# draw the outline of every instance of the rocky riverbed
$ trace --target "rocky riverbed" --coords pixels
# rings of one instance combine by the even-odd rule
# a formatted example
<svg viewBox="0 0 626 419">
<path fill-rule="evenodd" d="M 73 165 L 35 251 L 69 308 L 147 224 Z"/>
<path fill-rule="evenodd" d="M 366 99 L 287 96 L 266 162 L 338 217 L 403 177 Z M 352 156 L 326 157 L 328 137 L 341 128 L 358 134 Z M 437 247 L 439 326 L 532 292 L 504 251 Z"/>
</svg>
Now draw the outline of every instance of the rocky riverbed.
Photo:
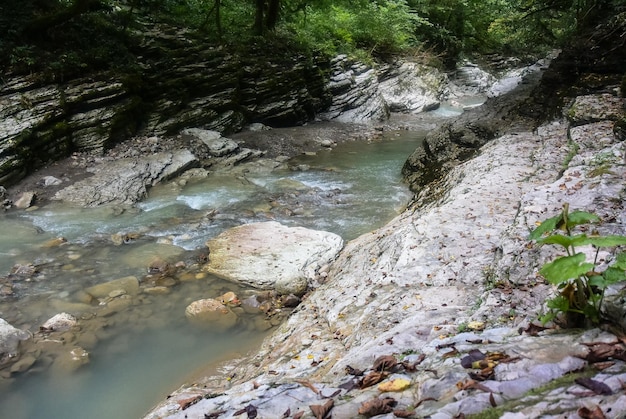
<svg viewBox="0 0 626 419">
<path fill-rule="evenodd" d="M 306 284 L 315 286 L 257 352 L 218 367 L 213 374 L 180 387 L 145 416 L 149 418 L 264 417 L 430 417 L 443 418 L 464 417 L 475 414 L 510 418 L 527 417 L 623 417 L 626 413 L 623 382 L 626 376 L 622 289 L 619 284 L 608 290 L 604 309 L 614 324 L 588 330 L 561 330 L 556 323 L 542 327 L 536 320 L 545 309 L 545 299 L 557 292 L 537 271 L 556 253 L 547 247 L 537 247 L 527 237 L 539 222 L 560 212 L 563 205 L 596 213 L 603 221 L 596 228 L 600 234 L 625 234 L 623 179 L 626 175 L 623 140 L 624 100 L 619 85 L 605 83 L 570 99 L 557 115 L 539 126 L 530 122 L 540 107 L 524 110 L 522 118 L 487 131 L 480 121 L 452 139 L 451 160 L 434 183 L 412 181 L 417 194 L 410 207 L 386 226 L 348 242 L 339 254 L 314 265 Z M 210 150 L 202 159 L 217 158 L 221 149 L 237 146 L 234 156 L 250 156 L 243 142 L 208 143 L 197 135 L 190 135 Z M 443 144 L 436 133 L 427 140 L 428 147 L 410 162 L 413 167 L 438 157 L 431 146 Z M 134 280 L 128 290 L 118 284 L 101 298 L 114 299 L 135 293 Z M 142 185 L 146 186 L 178 174 L 149 166 L 147 172 L 157 174 Z M 251 237 L 234 234 L 224 248 L 245 247 Z M 223 294 L 216 303 L 229 322 L 231 295 Z M 8 330 L 9 343 L 29 338 L 17 330 Z M 145 138 L 141 142 L 153 152 L 159 152 L 160 142 Z M 48 325 L 42 334 L 64 329 L 67 319 L 62 317 L 58 326 Z M 281 255 L 269 253 L 256 262 L 272 264 Z M 600 269 L 615 257 L 612 252 L 601 253 Z M 319 140 L 317 147 L 333 147 L 334 141 Z M 80 362 L 84 354 L 75 350 L 69 355 Z M 91 189 L 86 178 L 72 184 Z M 163 264 L 151 264 L 149 268 L 159 272 Z M 59 199 L 60 187 L 48 196 Z M 133 204 L 131 194 L 129 199 L 114 204 Z M 140 198 L 144 192 L 140 187 L 133 196 Z M 262 250 L 251 249 L 252 258 Z M 449 126 L 448 133 L 460 132 Z"/>
<path fill-rule="evenodd" d="M 616 119 L 624 116 L 623 101 L 615 87 L 612 92 L 578 97 L 564 113 L 570 117 L 550 121 L 536 130 L 512 132 L 484 145 L 474 159 L 453 168 L 442 180 L 424 189 L 410 208 L 386 226 L 349 242 L 330 267 L 325 283 L 309 294 L 287 321 L 263 345 L 258 354 L 224 365 L 218 373 L 178 390 L 145 417 L 152 418 L 250 417 L 317 417 L 352 418 L 362 416 L 451 418 L 488 411 L 500 417 L 593 417 L 621 417 L 626 414 L 626 400 L 621 382 L 626 376 L 623 335 L 605 330 L 571 331 L 536 327 L 547 296 L 556 291 L 536 272 L 554 252 L 533 246 L 527 236 L 537 223 L 559 212 L 563 203 L 598 214 L 603 221 L 598 231 L 624 234 L 623 180 L 626 175 L 623 139 L 613 132 Z M 611 289 L 607 310 L 621 312 L 621 285 Z"/>
</svg>

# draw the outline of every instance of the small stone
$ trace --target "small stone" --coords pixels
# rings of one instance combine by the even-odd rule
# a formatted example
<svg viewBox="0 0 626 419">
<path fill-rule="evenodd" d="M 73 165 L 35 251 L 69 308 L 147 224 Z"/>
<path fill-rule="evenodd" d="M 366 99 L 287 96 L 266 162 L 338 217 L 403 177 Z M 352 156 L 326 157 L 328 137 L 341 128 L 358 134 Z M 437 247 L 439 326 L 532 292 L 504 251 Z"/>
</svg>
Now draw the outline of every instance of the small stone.
<svg viewBox="0 0 626 419">
<path fill-rule="evenodd" d="M 36 198 L 36 193 L 33 191 L 26 191 L 28 192 L 23 192 L 14 203 L 15 208 L 24 209 L 29 208 L 34 202 Z"/>
<path fill-rule="evenodd" d="M 288 295 L 292 294 L 296 296 L 301 296 L 305 294 L 308 288 L 308 281 L 304 276 L 300 276 L 295 278 L 283 277 L 277 280 L 275 284 L 275 290 L 278 295 Z"/>
<path fill-rule="evenodd" d="M 108 297 L 112 298 L 116 298 L 127 294 L 125 290 L 121 289 L 117 289 L 119 290 L 114 290 L 109 293 L 108 296 Z"/>
<path fill-rule="evenodd" d="M 78 322 L 76 318 L 70 314 L 63 312 L 65 313 L 60 313 L 54 316 L 45 322 L 40 328 L 46 331 L 50 331 L 61 332 L 70 330 L 78 324 Z"/>
<path fill-rule="evenodd" d="M 128 276 L 89 287 L 84 290 L 87 293 L 97 298 L 101 298 L 108 297 L 109 293 L 115 290 L 122 289 L 128 294 L 135 295 L 139 292 L 139 282 L 137 278 L 133 276 Z"/>
<path fill-rule="evenodd" d="M 24 356 L 20 357 L 18 361 L 13 364 L 10 369 L 11 373 L 21 373 L 26 371 L 32 367 L 36 362 L 37 358 L 31 354 L 25 354 Z"/>
<path fill-rule="evenodd" d="M 148 287 L 144 289 L 144 293 L 151 295 L 163 295 L 167 294 L 171 292 L 170 288 L 163 286 L 156 286 L 152 287 Z"/>
<path fill-rule="evenodd" d="M 237 323 L 238 317 L 227 306 L 214 299 L 203 299 L 192 302 L 185 310 L 185 315 L 190 322 L 197 326 L 209 328 L 218 331 L 224 331 L 233 327 Z"/>
</svg>

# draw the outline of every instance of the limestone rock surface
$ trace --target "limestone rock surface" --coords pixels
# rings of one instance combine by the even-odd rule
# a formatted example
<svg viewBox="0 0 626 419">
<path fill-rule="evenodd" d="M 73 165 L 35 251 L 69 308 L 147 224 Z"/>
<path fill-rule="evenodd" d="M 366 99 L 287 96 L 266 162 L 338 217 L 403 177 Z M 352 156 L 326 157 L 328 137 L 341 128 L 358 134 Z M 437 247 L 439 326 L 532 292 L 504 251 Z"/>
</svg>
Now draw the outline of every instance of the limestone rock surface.
<svg viewBox="0 0 626 419">
<path fill-rule="evenodd" d="M 171 178 L 198 164 L 196 157 L 187 150 L 180 150 L 176 152 L 164 152 L 138 158 L 131 158 L 105 162 L 92 168 L 94 175 L 58 191 L 54 196 L 54 199 L 73 203 L 85 207 L 94 207 L 106 204 L 126 206 L 131 206 L 145 197 L 149 188 L 160 182 Z"/>
<path fill-rule="evenodd" d="M 298 227 L 288 227 L 276 222 L 264 222 L 244 225 L 230 229 L 207 242 L 210 252 L 210 262 L 203 268 L 208 272 L 232 281 L 262 289 L 274 289 L 277 282 L 285 283 L 300 282 L 304 277 L 310 284 L 315 278 L 317 270 L 334 259 L 343 246 L 343 240 L 337 234 Z"/>
</svg>

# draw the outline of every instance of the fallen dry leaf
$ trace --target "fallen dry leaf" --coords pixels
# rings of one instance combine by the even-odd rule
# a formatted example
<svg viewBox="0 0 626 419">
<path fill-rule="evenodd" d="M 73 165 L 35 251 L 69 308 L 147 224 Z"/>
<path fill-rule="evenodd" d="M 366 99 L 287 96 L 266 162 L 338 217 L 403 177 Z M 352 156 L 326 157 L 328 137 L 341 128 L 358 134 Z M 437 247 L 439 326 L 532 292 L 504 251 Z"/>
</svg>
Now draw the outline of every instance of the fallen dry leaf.
<svg viewBox="0 0 626 419">
<path fill-rule="evenodd" d="M 409 387 L 411 383 L 409 380 L 402 378 L 398 378 L 390 381 L 385 382 L 378 384 L 378 389 L 382 392 L 396 392 L 403 391 Z"/>
<path fill-rule="evenodd" d="M 309 407 L 313 413 L 316 419 L 325 419 L 334 405 L 334 401 L 333 399 L 329 399 L 324 405 L 310 405 Z"/>
<path fill-rule="evenodd" d="M 363 371 L 352 367 L 350 365 L 346 365 L 345 370 L 347 374 L 357 376 L 361 376 L 363 375 Z"/>
<path fill-rule="evenodd" d="M 359 381 L 359 387 L 362 389 L 373 386 L 373 385 L 377 384 L 385 379 L 389 374 L 385 372 L 380 372 L 374 371 L 365 376 L 362 380 Z"/>
<path fill-rule="evenodd" d="M 615 363 L 614 361 L 605 361 L 601 362 L 597 362 L 592 364 L 593 367 L 598 370 L 601 371 L 608 368 L 609 368 L 616 364 Z"/>
<path fill-rule="evenodd" d="M 578 409 L 577 414 L 583 419 L 606 419 L 606 418 L 603 412 L 600 407 L 596 405 L 594 409 L 590 409 L 586 407 L 582 407 Z"/>
<path fill-rule="evenodd" d="M 521 328 L 518 331 L 520 334 L 525 333 L 531 336 L 536 336 L 541 332 L 545 330 L 550 329 L 533 323 L 530 323 L 525 329 Z"/>
<path fill-rule="evenodd" d="M 493 391 L 484 385 L 472 379 L 466 379 L 464 380 L 459 382 L 458 381 L 456 385 L 459 390 L 476 389 L 491 393 Z"/>
<path fill-rule="evenodd" d="M 590 363 L 594 363 L 607 360 L 611 358 L 626 361 L 626 351 L 623 345 L 621 344 L 591 343 L 593 344 L 587 344 L 590 350 L 585 359 Z"/>
<path fill-rule="evenodd" d="M 398 363 L 396 359 L 393 355 L 385 355 L 377 358 L 374 362 L 372 369 L 376 371 L 392 371 L 396 367 Z"/>
<path fill-rule="evenodd" d="M 487 356 L 479 350 L 475 349 L 473 349 L 465 356 L 461 359 L 461 365 L 465 368 L 472 368 L 473 363 L 477 361 L 484 360 Z"/>
<path fill-rule="evenodd" d="M 459 354 L 458 350 L 454 347 L 451 347 L 453 348 L 449 351 L 442 354 L 442 358 L 446 359 L 452 357 L 453 357 Z"/>
<path fill-rule="evenodd" d="M 308 388 L 316 394 L 319 394 L 319 391 L 314 385 L 307 381 L 303 380 L 295 380 L 297 383 L 307 388 Z"/>
<path fill-rule="evenodd" d="M 189 398 L 180 400 L 178 402 L 181 410 L 184 410 L 195 404 L 199 401 L 202 400 L 202 396 L 197 396 Z"/>
<path fill-rule="evenodd" d="M 295 414 L 294 413 L 293 419 L 301 419 L 305 412 L 304 411 L 300 411 Z"/>
<path fill-rule="evenodd" d="M 249 404 L 249 405 L 238 411 L 233 414 L 235 416 L 242 415 L 240 414 L 247 413 L 247 415 L 248 419 L 254 419 L 257 417 L 258 413 L 256 407 L 251 404 Z"/>
<path fill-rule="evenodd" d="M 392 397 L 386 397 L 382 399 L 376 398 L 366 402 L 362 403 L 359 408 L 358 413 L 365 416 L 370 417 L 382 414 L 386 414 L 392 412 L 394 407 L 397 403 Z"/>
<path fill-rule="evenodd" d="M 602 382 L 588 378 L 582 377 L 574 380 L 574 382 L 592 391 L 598 395 L 609 395 L 614 394 L 610 387 L 606 384 Z"/>
<path fill-rule="evenodd" d="M 485 326 L 484 322 L 476 321 L 470 321 L 467 325 L 467 327 L 471 330 L 480 331 L 484 330 Z"/>
</svg>

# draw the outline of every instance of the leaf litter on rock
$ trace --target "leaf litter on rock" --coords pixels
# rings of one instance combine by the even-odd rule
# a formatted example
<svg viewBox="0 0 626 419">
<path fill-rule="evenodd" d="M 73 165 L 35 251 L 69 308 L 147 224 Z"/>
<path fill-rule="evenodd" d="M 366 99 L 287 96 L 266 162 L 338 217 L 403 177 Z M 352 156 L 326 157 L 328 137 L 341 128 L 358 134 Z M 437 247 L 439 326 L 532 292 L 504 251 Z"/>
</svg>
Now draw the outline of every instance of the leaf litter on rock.
<svg viewBox="0 0 626 419">
<path fill-rule="evenodd" d="M 332 409 L 334 405 L 334 400 L 332 399 L 328 399 L 328 401 L 323 405 L 310 405 L 309 407 L 314 415 L 316 419 L 324 419 L 329 417 L 329 414 Z"/>
<path fill-rule="evenodd" d="M 397 401 L 390 397 L 385 397 L 383 398 L 376 398 L 362 403 L 359 408 L 358 413 L 365 416 L 370 417 L 378 415 L 383 414 L 391 413 L 396 405 Z"/>
<path fill-rule="evenodd" d="M 602 382 L 589 378 L 583 377 L 574 379 L 575 383 L 580 385 L 592 391 L 598 395 L 609 395 L 614 394 L 610 387 L 606 384 Z"/>
</svg>

